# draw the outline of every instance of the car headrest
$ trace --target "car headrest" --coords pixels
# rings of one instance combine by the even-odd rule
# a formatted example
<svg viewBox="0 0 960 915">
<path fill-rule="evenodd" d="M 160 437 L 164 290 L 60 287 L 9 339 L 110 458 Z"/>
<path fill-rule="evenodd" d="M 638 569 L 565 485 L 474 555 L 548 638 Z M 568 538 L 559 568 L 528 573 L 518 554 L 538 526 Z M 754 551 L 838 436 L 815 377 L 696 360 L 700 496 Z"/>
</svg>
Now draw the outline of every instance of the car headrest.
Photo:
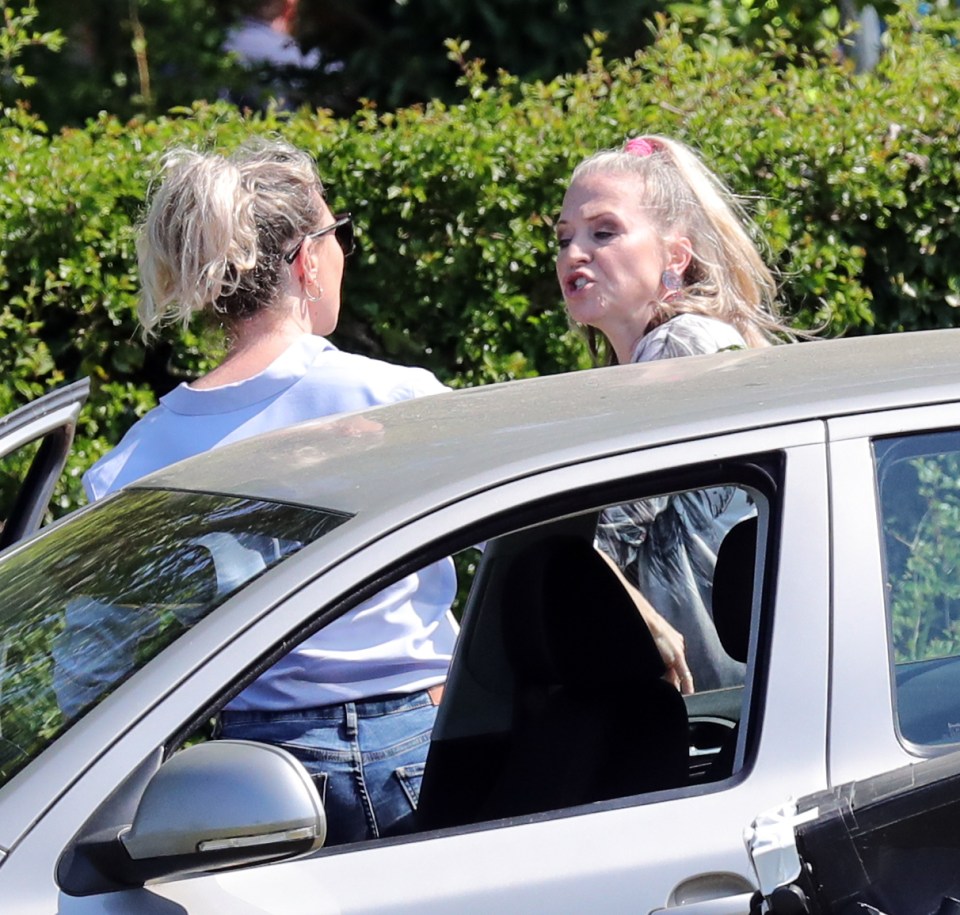
<svg viewBox="0 0 960 915">
<path fill-rule="evenodd" d="M 723 648 L 732 659 L 746 663 L 749 650 L 749 640 L 753 601 L 753 587 L 756 559 L 758 520 L 755 516 L 742 520 L 732 527 L 721 542 L 717 555 L 712 588 L 712 610 L 714 623 Z"/>
<path fill-rule="evenodd" d="M 623 584 L 590 542 L 570 535 L 559 535 L 539 541 L 516 554 L 505 579 L 503 628 L 507 654 L 519 682 L 594 688 L 601 686 L 616 687 L 660 678 L 664 672 L 664 665 L 649 630 Z"/>
</svg>

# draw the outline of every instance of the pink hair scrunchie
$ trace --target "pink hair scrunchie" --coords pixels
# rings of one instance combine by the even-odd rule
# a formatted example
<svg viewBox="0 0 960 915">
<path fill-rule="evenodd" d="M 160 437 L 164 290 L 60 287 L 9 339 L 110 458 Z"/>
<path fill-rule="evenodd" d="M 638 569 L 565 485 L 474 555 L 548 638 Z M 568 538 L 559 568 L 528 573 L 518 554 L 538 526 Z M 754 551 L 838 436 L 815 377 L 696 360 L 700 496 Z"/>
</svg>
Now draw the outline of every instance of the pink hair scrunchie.
<svg viewBox="0 0 960 915">
<path fill-rule="evenodd" d="M 654 153 L 656 147 L 649 140 L 643 137 L 636 137 L 629 140 L 624 144 L 623 152 L 640 157 L 647 157 Z"/>
</svg>

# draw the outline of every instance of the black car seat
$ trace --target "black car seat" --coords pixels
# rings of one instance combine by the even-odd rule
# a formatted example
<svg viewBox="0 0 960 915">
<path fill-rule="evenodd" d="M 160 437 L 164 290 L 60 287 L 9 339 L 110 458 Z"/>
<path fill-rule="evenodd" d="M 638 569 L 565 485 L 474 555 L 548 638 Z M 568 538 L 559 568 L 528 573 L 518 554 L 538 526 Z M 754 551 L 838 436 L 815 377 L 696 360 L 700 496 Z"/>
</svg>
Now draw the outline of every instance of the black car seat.
<svg viewBox="0 0 960 915">
<path fill-rule="evenodd" d="M 730 529 L 721 543 L 717 554 L 712 589 L 712 616 L 723 648 L 732 659 L 747 663 L 749 652 L 758 530 L 758 520 L 756 516 L 742 519 Z M 732 774 L 740 726 L 739 722 L 731 731 L 711 765 L 708 779 L 715 780 Z"/>
<path fill-rule="evenodd" d="M 503 615 L 504 646 L 514 677 L 514 724 L 500 760 L 490 760 L 491 784 L 477 819 L 516 816 L 639 794 L 685 784 L 688 776 L 689 750 L 686 708 L 678 691 L 661 679 L 665 669 L 651 634 L 621 582 L 589 540 L 559 534 L 534 543 L 516 555 L 505 580 Z"/>
</svg>

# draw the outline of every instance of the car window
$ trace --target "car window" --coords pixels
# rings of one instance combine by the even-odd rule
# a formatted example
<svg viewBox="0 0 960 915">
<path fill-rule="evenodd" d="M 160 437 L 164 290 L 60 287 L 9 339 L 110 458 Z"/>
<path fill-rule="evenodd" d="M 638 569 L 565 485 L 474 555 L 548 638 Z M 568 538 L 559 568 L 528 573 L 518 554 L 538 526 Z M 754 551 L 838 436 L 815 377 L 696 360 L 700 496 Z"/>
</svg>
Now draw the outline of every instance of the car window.
<svg viewBox="0 0 960 915">
<path fill-rule="evenodd" d="M 40 447 L 40 441 L 31 441 L 18 449 L 0 458 L 0 531 L 1 533 L 13 511 L 17 496 Z"/>
<path fill-rule="evenodd" d="M 734 485 L 684 491 L 611 507 L 601 512 L 597 528 L 597 546 L 612 557 L 627 579 L 685 639 L 686 653 L 694 684 L 702 690 L 743 685 L 745 664 L 730 656 L 723 646 L 712 622 L 713 577 L 720 544 L 732 527 L 742 520 L 755 517 L 756 509 L 749 492 Z"/>
<path fill-rule="evenodd" d="M 895 671 L 897 719 L 902 738 L 918 744 L 935 745 L 960 741 L 960 433 L 951 431 L 906 437 L 884 438 L 874 443 L 883 543 L 891 652 Z"/>
<path fill-rule="evenodd" d="M 232 594 L 266 570 L 347 519 L 344 514 L 227 496 L 150 490 L 132 490 L 90 508 L 68 524 L 56 526 L 4 557 L 0 564 L 0 786 L 66 728 L 165 647 Z"/>
<path fill-rule="evenodd" d="M 749 715 L 759 687 L 753 681 L 760 628 L 754 581 L 770 524 L 770 498 L 749 486 L 733 484 L 678 490 L 526 527 L 487 541 L 465 609 L 460 641 L 439 714 L 420 790 L 418 820 L 421 829 L 456 826 L 559 809 L 671 789 L 686 790 L 730 777 L 745 765 Z M 623 579 L 631 583 L 685 638 L 698 687 L 686 697 L 663 679 L 664 669 L 658 647 Z M 601 554 L 603 550 L 615 558 L 623 574 L 619 576 Z"/>
<path fill-rule="evenodd" d="M 54 390 L 0 418 L 0 550 L 32 533 L 43 521 L 71 448 L 77 418 L 89 391 L 89 380 L 84 379 Z"/>
</svg>

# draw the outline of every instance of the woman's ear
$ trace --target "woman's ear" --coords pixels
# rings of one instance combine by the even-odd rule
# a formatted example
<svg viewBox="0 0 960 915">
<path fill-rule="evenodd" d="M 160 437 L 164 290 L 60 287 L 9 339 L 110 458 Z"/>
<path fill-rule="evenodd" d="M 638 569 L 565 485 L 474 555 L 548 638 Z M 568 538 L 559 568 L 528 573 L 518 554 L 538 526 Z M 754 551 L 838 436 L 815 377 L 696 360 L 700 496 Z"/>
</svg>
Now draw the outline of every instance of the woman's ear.
<svg viewBox="0 0 960 915">
<path fill-rule="evenodd" d="M 308 243 L 314 240 L 309 239 L 304 244 L 299 255 L 301 275 L 304 283 L 312 284 L 320 281 L 321 277 L 322 267 L 321 259 L 319 253 L 321 246 L 315 243 Z"/>
<path fill-rule="evenodd" d="M 666 239 L 666 246 L 667 261 L 665 269 L 674 272 L 680 276 L 684 276 L 692 258 L 692 244 L 686 236 L 677 236 Z"/>
</svg>

